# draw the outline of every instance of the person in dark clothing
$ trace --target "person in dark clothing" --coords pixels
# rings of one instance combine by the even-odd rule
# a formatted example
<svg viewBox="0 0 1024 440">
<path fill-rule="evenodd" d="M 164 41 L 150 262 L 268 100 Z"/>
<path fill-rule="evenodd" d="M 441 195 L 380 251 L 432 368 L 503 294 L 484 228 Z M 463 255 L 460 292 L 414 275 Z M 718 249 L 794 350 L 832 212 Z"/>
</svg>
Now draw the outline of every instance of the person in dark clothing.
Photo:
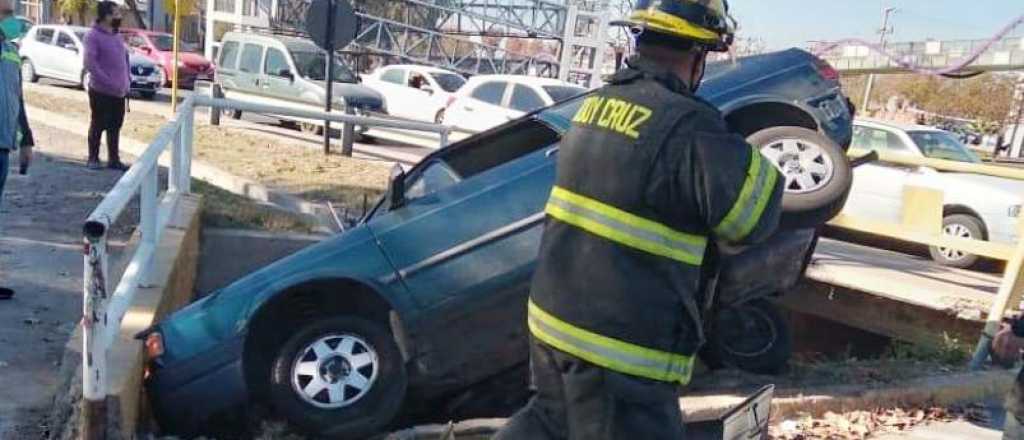
<svg viewBox="0 0 1024 440">
<path fill-rule="evenodd" d="M 625 24 L 636 30 L 638 54 L 610 79 L 609 85 L 586 97 L 561 143 L 555 184 L 546 207 L 547 219 L 527 308 L 534 396 L 494 438 L 501 440 L 586 439 L 683 439 L 685 431 L 678 403 L 679 385 L 690 382 L 694 359 L 705 339 L 698 303 L 706 256 L 716 242 L 743 245 L 761 242 L 775 232 L 781 213 L 783 179 L 775 167 L 739 135 L 730 132 L 719 110 L 694 94 L 702 79 L 708 51 L 726 51 L 732 41 L 733 23 L 724 0 L 639 0 Z"/>
<path fill-rule="evenodd" d="M 127 49 L 118 31 L 121 23 L 122 15 L 120 8 L 115 2 L 102 1 L 97 4 L 97 17 L 95 26 L 87 33 L 84 43 L 85 49 L 84 60 L 85 68 L 89 75 L 88 84 L 91 118 L 88 140 L 89 153 L 88 164 L 90 168 L 97 169 L 101 167 L 99 159 L 99 147 L 102 134 L 106 133 L 108 152 L 108 168 L 125 171 L 128 167 L 122 163 L 119 156 L 120 130 L 123 124 L 130 86 L 128 54 Z"/>
</svg>

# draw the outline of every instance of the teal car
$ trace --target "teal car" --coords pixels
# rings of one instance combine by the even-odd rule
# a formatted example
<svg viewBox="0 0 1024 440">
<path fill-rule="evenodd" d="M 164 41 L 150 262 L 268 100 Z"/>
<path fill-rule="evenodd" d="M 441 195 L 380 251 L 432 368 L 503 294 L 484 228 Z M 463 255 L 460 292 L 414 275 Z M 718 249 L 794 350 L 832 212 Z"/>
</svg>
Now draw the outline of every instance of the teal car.
<svg viewBox="0 0 1024 440">
<path fill-rule="evenodd" d="M 147 391 L 160 425 L 168 432 L 189 435 L 204 431 L 204 420 L 257 402 L 269 405 L 279 415 L 314 436 L 353 438 L 369 435 L 393 424 L 397 414 L 425 407 L 436 413 L 455 414 L 470 407 L 479 386 L 507 376 L 524 385 L 527 359 L 526 300 L 545 220 L 543 209 L 554 180 L 559 142 L 582 101 L 578 96 L 436 151 L 406 173 L 397 168 L 386 196 L 353 228 L 252 273 L 175 313 L 142 334 L 148 348 Z M 850 142 L 852 113 L 831 68 L 804 51 L 790 50 L 711 67 L 701 94 L 724 111 L 730 124 L 768 151 L 784 144 L 773 158 L 787 177 L 788 212 L 819 212 L 816 222 L 840 209 L 849 187 L 849 169 L 843 152 Z M 735 283 L 780 292 L 800 275 L 803 266 L 767 278 L 756 269 Z M 773 256 L 777 261 L 804 261 L 815 235 L 812 231 L 793 235 L 798 254 Z M 804 154 L 789 154 L 794 145 Z"/>
</svg>

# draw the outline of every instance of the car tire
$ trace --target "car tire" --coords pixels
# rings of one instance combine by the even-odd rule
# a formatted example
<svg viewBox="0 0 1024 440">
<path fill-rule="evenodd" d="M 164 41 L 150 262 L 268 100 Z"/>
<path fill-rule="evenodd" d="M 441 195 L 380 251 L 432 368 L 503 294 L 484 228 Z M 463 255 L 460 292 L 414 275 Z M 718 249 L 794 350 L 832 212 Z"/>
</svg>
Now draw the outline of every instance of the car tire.
<svg viewBox="0 0 1024 440">
<path fill-rule="evenodd" d="M 789 228 L 812 228 L 822 225 L 836 216 L 842 209 L 851 189 L 853 173 L 844 150 L 835 142 L 818 132 L 800 127 L 775 127 L 759 131 L 748 137 L 748 142 L 755 147 L 781 171 L 787 182 L 782 203 L 782 225 Z"/>
<path fill-rule="evenodd" d="M 323 126 L 308 122 L 299 122 L 299 128 L 302 133 L 314 135 L 318 135 L 318 136 L 323 134 Z"/>
<path fill-rule="evenodd" d="M 948 235 L 977 240 L 986 240 L 984 229 L 984 224 L 981 219 L 969 214 L 954 214 L 943 217 L 943 232 Z M 928 248 L 932 259 L 943 266 L 966 269 L 974 266 L 980 260 L 979 256 L 960 251 L 933 246 Z"/>
<path fill-rule="evenodd" d="M 756 374 L 778 374 L 786 370 L 793 351 L 792 337 L 788 325 L 775 305 L 766 299 L 756 299 L 739 305 L 723 308 L 715 314 L 706 345 L 700 354 L 701 358 L 710 369 L 733 367 Z"/>
<path fill-rule="evenodd" d="M 315 437 L 362 438 L 378 431 L 390 423 L 399 411 L 406 393 L 407 379 L 403 358 L 387 326 L 355 317 L 334 317 L 317 320 L 301 328 L 281 346 L 272 364 L 270 391 L 271 404 L 290 422 Z"/>
<path fill-rule="evenodd" d="M 140 95 L 141 98 L 147 100 L 154 100 L 156 95 L 156 94 L 155 90 L 154 92 L 141 92 Z"/>
<path fill-rule="evenodd" d="M 30 83 L 35 83 L 39 81 L 39 77 L 36 73 L 35 67 L 31 60 L 25 58 L 22 63 L 22 79 Z"/>
<path fill-rule="evenodd" d="M 239 120 L 242 118 L 243 112 L 240 110 L 230 110 L 230 115 L 232 119 Z"/>
</svg>

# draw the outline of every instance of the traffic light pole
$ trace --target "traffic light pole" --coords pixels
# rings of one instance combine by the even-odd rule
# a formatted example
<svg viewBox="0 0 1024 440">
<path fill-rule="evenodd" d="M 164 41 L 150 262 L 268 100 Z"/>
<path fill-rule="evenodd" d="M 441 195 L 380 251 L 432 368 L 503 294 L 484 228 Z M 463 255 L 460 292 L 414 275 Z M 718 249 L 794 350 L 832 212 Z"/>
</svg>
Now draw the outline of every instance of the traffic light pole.
<svg viewBox="0 0 1024 440">
<path fill-rule="evenodd" d="M 334 65 L 335 47 L 333 37 L 327 38 L 326 75 L 326 87 L 325 112 L 331 112 L 333 103 L 333 87 Z M 335 18 L 335 0 L 328 0 L 327 31 L 328 36 L 334 36 Z M 330 154 L 331 131 L 331 121 L 325 120 L 323 132 L 323 146 L 325 155 Z"/>
</svg>

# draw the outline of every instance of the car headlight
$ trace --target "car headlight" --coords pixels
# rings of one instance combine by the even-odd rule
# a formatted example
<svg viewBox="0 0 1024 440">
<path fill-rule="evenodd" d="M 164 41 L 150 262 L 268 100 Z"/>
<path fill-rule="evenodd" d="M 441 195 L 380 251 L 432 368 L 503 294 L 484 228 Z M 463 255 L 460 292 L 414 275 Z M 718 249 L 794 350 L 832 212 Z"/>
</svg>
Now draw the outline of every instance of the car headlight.
<svg viewBox="0 0 1024 440">
<path fill-rule="evenodd" d="M 1009 217 L 1013 218 L 1017 218 L 1019 217 L 1021 213 L 1022 205 L 1017 204 L 1019 205 L 1013 205 L 1009 207 L 1008 212 Z"/>
</svg>

